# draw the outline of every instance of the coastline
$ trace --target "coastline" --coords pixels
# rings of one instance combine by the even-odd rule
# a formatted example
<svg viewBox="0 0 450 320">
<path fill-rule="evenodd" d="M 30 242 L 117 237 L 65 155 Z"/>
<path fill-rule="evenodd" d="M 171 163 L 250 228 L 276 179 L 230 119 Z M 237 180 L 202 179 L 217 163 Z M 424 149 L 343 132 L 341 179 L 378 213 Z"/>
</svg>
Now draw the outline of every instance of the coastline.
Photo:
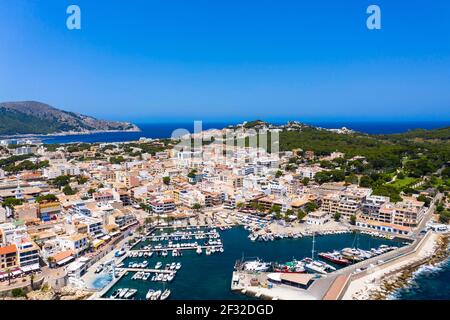
<svg viewBox="0 0 450 320">
<path fill-rule="evenodd" d="M 137 127 L 133 129 L 123 130 L 100 130 L 78 131 L 70 131 L 57 133 L 41 134 L 24 134 L 4 135 L 0 135 L 0 139 L 22 138 L 26 138 L 55 137 L 64 136 L 83 135 L 87 135 L 101 133 L 105 133 L 122 132 L 126 133 L 131 132 L 142 132 L 142 130 L 138 127 Z"/>
<path fill-rule="evenodd" d="M 414 273 L 421 267 L 426 265 L 433 266 L 440 263 L 449 257 L 449 252 L 448 248 L 450 240 L 450 235 L 435 234 L 431 234 L 429 238 L 425 240 L 421 248 L 412 256 L 406 258 L 405 260 L 401 259 L 389 267 L 379 269 L 359 279 L 354 280 L 347 289 L 342 300 L 388 300 L 399 290 L 409 285 L 410 281 L 414 278 Z"/>
</svg>

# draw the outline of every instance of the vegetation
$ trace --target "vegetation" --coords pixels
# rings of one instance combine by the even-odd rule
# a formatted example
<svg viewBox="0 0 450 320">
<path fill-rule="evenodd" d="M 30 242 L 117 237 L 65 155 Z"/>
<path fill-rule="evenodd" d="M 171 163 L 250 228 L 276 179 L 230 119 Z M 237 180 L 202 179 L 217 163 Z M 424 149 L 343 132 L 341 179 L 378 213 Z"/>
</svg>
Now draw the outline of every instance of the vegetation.
<svg viewBox="0 0 450 320">
<path fill-rule="evenodd" d="M 165 176 L 164 178 L 163 176 L 163 182 L 165 185 L 169 185 L 171 180 L 169 176 Z"/>
</svg>

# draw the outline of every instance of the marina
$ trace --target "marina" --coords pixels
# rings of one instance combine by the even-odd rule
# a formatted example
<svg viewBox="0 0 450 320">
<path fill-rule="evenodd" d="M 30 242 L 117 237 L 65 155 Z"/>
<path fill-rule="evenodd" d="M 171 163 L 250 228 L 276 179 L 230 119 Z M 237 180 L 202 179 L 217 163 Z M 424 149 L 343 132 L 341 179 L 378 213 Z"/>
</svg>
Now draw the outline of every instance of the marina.
<svg viewBox="0 0 450 320">
<path fill-rule="evenodd" d="M 123 268 L 116 268 L 122 271 L 120 278 L 114 280 L 103 290 L 102 298 L 111 299 L 120 288 L 136 289 L 138 291 L 130 298 L 138 300 L 153 300 L 146 298 L 148 294 L 152 297 L 152 292 L 170 290 L 170 295 L 165 299 L 214 299 L 254 299 L 238 291 L 232 291 L 230 287 L 232 273 L 236 263 L 242 256 L 249 257 L 257 257 L 262 261 L 270 261 L 270 266 L 277 264 L 281 266 L 293 261 L 303 261 L 305 270 L 306 264 L 310 269 L 319 268 L 316 262 L 326 263 L 337 270 L 343 266 L 335 265 L 317 256 L 315 261 L 310 261 L 311 253 L 312 237 L 308 236 L 295 238 L 286 237 L 273 242 L 251 241 L 248 236 L 250 232 L 242 227 L 236 227 L 225 231 L 217 231 L 223 244 L 224 252 L 211 255 L 199 254 L 194 250 L 184 250 L 183 256 L 176 256 L 168 255 L 164 257 L 154 254 L 150 257 L 132 257 L 128 254 L 142 250 L 152 252 L 150 248 L 141 249 L 150 245 L 164 245 L 169 241 L 166 234 L 163 238 L 160 234 L 170 232 L 166 229 L 155 231 L 154 235 L 158 236 L 162 243 L 150 240 L 153 235 L 146 235 L 147 239 L 140 239 L 122 260 Z M 385 245 L 391 247 L 399 247 L 403 245 L 403 240 L 396 239 L 391 240 L 364 234 L 340 233 L 315 237 L 315 251 L 320 252 L 331 252 L 348 247 L 352 249 L 358 239 L 358 249 L 367 250 Z M 176 277 L 171 281 L 151 281 L 154 275 L 160 273 L 171 273 L 159 268 L 178 262 L 183 266 L 176 273 Z M 148 269 L 136 268 L 127 269 L 128 263 L 142 263 L 147 260 L 149 266 L 154 266 L 160 261 L 160 267 Z M 146 273 L 151 273 L 146 280 L 132 278 L 137 272 Z M 294 295 L 299 292 L 293 290 L 287 291 Z M 253 270 L 257 273 L 261 270 Z M 313 277 L 318 276 L 311 273 Z M 180 243 L 181 239 L 175 242 Z M 209 285 L 214 282 L 214 286 Z M 201 230 L 209 230 L 205 228 Z"/>
</svg>

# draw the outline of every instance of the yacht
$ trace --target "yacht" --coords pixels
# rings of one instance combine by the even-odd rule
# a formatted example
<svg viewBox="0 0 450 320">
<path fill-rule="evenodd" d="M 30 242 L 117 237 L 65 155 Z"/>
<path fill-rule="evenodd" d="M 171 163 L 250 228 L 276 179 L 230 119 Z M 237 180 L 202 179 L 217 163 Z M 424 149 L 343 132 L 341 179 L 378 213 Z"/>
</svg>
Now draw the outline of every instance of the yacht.
<svg viewBox="0 0 450 320">
<path fill-rule="evenodd" d="M 249 261 L 244 264 L 244 268 L 246 271 L 259 272 L 263 272 L 268 270 L 271 264 L 263 262 L 258 259 L 259 260 Z"/>
<path fill-rule="evenodd" d="M 170 296 L 171 292 L 169 289 L 167 289 L 161 294 L 160 299 L 161 300 L 165 300 Z"/>
<path fill-rule="evenodd" d="M 115 290 L 110 297 L 112 299 L 116 299 L 120 294 L 122 290 L 120 287 L 119 289 Z"/>
<path fill-rule="evenodd" d="M 149 289 L 146 295 L 146 300 L 150 300 L 153 295 L 155 292 L 155 290 L 151 289 Z"/>
<path fill-rule="evenodd" d="M 136 293 L 137 293 L 137 289 L 129 289 L 125 295 L 124 297 L 125 299 L 129 299 L 133 298 Z"/>
<path fill-rule="evenodd" d="M 151 300 L 158 300 L 160 297 L 162 292 L 160 291 L 162 290 L 159 290 L 155 292 L 154 293 L 151 298 Z"/>
<path fill-rule="evenodd" d="M 120 299 L 124 298 L 125 294 L 127 293 L 129 289 L 127 288 L 122 288 L 124 289 L 119 289 L 121 290 L 117 297 Z"/>
</svg>

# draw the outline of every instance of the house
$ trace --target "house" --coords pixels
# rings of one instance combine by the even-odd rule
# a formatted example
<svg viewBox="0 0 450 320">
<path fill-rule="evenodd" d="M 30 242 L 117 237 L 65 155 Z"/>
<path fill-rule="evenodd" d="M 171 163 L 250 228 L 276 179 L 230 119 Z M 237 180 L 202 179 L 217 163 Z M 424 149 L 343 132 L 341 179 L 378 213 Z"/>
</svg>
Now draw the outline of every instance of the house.
<svg viewBox="0 0 450 320">
<path fill-rule="evenodd" d="M 319 210 L 319 211 L 310 212 L 307 216 L 306 223 L 312 225 L 322 225 L 326 223 L 330 220 L 330 216 L 328 212 L 322 211 Z"/>
</svg>

